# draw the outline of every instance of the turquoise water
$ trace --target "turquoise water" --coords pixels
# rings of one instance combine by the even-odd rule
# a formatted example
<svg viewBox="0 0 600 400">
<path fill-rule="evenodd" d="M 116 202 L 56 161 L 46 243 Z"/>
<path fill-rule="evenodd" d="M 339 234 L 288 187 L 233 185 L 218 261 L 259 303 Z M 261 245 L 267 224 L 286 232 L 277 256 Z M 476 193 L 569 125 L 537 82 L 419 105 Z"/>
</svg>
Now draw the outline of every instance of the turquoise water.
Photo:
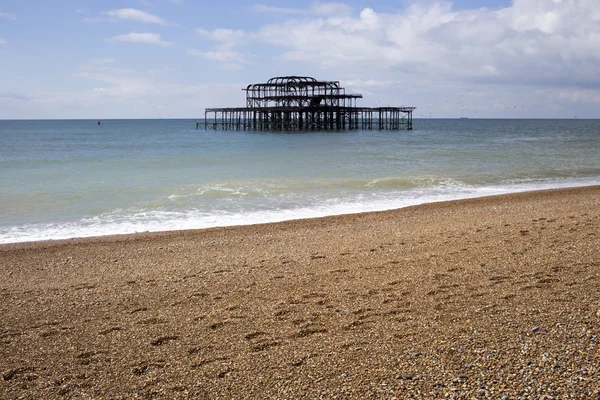
<svg viewBox="0 0 600 400">
<path fill-rule="evenodd" d="M 600 184 L 600 120 L 417 120 L 412 131 L 365 131 L 286 133 L 195 130 L 195 120 L 105 120 L 100 127 L 92 120 L 0 121 L 0 243 L 138 232 L 248 224 L 329 215 L 389 209 L 427 202 L 547 188 Z"/>
</svg>

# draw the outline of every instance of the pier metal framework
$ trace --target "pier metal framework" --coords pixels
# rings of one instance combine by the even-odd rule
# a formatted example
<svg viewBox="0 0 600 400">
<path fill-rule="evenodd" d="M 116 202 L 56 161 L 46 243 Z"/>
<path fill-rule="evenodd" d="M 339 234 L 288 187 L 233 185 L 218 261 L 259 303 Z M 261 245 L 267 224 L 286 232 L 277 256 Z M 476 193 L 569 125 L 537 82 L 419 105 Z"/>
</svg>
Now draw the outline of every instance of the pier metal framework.
<svg viewBox="0 0 600 400">
<path fill-rule="evenodd" d="M 340 86 L 339 81 L 319 81 L 311 77 L 287 76 L 271 78 L 265 83 L 252 84 L 243 89 L 246 93 L 246 107 L 230 108 L 205 108 L 204 121 L 196 123 L 196 128 L 232 130 L 278 131 L 379 129 L 388 130 L 412 129 L 412 113 L 415 107 L 358 107 L 355 100 L 362 98 L 362 94 L 345 94 L 345 88 Z"/>
</svg>

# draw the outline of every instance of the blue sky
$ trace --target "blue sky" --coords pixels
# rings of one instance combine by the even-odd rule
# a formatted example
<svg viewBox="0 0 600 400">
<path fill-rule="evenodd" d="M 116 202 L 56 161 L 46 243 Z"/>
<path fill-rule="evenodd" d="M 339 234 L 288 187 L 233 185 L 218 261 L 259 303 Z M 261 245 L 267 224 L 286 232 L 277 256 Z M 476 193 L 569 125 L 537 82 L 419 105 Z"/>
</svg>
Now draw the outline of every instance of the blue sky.
<svg viewBox="0 0 600 400">
<path fill-rule="evenodd" d="M 339 80 L 348 92 L 364 94 L 360 106 L 416 105 L 415 117 L 556 118 L 600 118 L 600 8 L 597 0 L 431 1 L 389 0 L 332 2 L 295 0 L 265 1 L 119 0 L 95 1 L 78 0 L 46 1 L 5 0 L 0 3 L 0 119 L 55 118 L 195 118 L 203 116 L 204 107 L 244 106 L 244 93 L 240 89 L 251 83 L 264 82 L 273 76 L 304 75 L 326 80 Z"/>
</svg>

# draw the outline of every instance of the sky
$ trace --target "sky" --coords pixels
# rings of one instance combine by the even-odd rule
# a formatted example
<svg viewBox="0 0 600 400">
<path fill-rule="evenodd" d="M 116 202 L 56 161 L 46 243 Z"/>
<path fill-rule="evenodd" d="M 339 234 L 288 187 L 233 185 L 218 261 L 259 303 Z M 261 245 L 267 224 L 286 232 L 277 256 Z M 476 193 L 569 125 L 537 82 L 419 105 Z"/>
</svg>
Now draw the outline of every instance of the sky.
<svg viewBox="0 0 600 400">
<path fill-rule="evenodd" d="M 352 0 L 337 2 L 294 0 L 221 0 L 203 1 L 181 0 L 1 0 L 0 5 L 0 119 L 143 118 L 202 118 L 206 107 L 240 107 L 245 105 L 244 88 L 251 83 L 262 83 L 275 76 L 311 76 L 321 80 L 340 81 L 347 93 L 363 93 L 359 106 L 416 106 L 415 118 L 600 118 L 600 0 L 462 0 L 458 1 Z"/>
</svg>

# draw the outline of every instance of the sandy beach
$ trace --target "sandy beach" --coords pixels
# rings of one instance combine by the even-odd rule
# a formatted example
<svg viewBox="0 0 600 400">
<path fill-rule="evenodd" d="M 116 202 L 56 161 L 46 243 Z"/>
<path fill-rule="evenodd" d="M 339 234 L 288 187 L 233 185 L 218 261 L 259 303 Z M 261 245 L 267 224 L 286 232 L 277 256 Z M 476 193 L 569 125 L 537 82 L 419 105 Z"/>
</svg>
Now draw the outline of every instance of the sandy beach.
<svg viewBox="0 0 600 400">
<path fill-rule="evenodd" d="M 600 391 L 600 186 L 507 195 L 422 205 L 398 210 L 260 225 L 5 245 L 0 246 L 0 399 L 76 399 L 281 398 L 390 398 L 599 399 Z"/>
</svg>

